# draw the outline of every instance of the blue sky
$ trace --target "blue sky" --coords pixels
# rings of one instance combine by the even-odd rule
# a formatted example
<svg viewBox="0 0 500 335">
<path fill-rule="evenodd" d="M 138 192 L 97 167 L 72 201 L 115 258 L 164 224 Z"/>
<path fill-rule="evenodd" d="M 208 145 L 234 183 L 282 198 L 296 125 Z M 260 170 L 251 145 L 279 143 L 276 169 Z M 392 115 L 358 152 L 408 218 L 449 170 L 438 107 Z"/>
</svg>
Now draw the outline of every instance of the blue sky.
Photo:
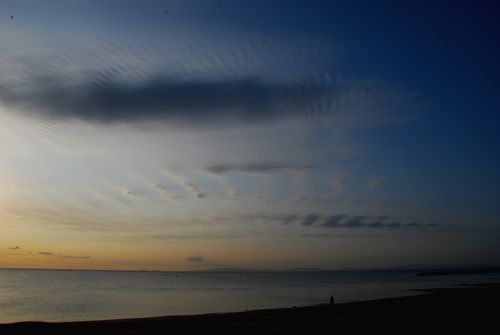
<svg viewBox="0 0 500 335">
<path fill-rule="evenodd" d="M 497 152 L 500 144 L 498 91 L 500 47 L 498 5 L 493 1 L 468 2 L 266 1 L 47 1 L 3 1 L 0 5 L 0 136 L 0 202 L 0 224 L 5 232 L 0 239 L 5 266 L 143 269 L 194 269 L 220 267 L 284 268 L 299 267 L 326 268 L 488 264 L 498 263 L 500 163 Z"/>
</svg>

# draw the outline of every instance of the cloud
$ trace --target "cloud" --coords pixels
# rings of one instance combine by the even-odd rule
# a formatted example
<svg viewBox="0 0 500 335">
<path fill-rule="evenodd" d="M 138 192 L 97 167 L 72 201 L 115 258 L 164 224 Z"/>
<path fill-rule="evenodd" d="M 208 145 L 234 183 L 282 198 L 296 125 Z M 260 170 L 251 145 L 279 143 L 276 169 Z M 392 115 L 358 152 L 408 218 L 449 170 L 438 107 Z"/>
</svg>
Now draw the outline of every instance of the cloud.
<svg viewBox="0 0 500 335">
<path fill-rule="evenodd" d="M 65 255 L 63 256 L 62 257 L 62 258 L 67 259 L 88 259 L 91 257 L 87 255 L 72 256 L 70 255 Z"/>
<path fill-rule="evenodd" d="M 361 222 L 365 219 L 366 219 L 366 216 L 354 216 L 356 217 L 352 217 L 346 221 L 343 225 L 346 227 L 352 228 L 356 228 L 364 226 L 364 223 Z"/>
<path fill-rule="evenodd" d="M 314 224 L 320 217 L 319 215 L 315 214 L 309 214 L 302 219 L 300 223 L 303 226 L 310 226 Z"/>
<path fill-rule="evenodd" d="M 342 177 L 338 178 L 336 178 L 331 180 L 330 183 L 330 185 L 334 188 L 339 191 L 341 191 L 343 190 L 345 186 L 346 178 Z"/>
<path fill-rule="evenodd" d="M 223 183 L 230 198 L 232 199 L 236 199 L 239 195 L 238 189 L 231 183 L 227 181 L 226 181 Z"/>
<path fill-rule="evenodd" d="M 103 123 L 130 122 L 145 120 L 161 120 L 176 121 L 190 125 L 226 124 L 230 122 L 257 123 L 292 117 L 311 117 L 343 110 L 350 105 L 364 100 L 371 95 L 374 88 L 369 85 L 336 84 L 326 80 L 320 82 L 299 78 L 282 83 L 258 78 L 210 79 L 173 78 L 167 75 L 131 82 L 109 76 L 105 78 L 98 77 L 79 81 L 65 76 L 52 77 L 42 75 L 24 80 L 22 85 L 13 85 L 7 82 L 0 83 L 0 101 L 4 104 L 27 110 L 36 115 L 50 119 L 77 119 L 90 122 Z"/>
<path fill-rule="evenodd" d="M 162 197 L 168 198 L 172 200 L 177 200 L 178 198 L 178 196 L 173 193 L 169 188 L 163 185 L 159 184 L 156 184 L 152 186 L 160 193 Z"/>
<path fill-rule="evenodd" d="M 208 195 L 208 193 L 204 191 L 197 185 L 193 183 L 186 180 L 182 177 L 175 171 L 167 168 L 163 172 L 168 176 L 173 179 L 186 189 L 194 198 L 199 199 L 206 198 Z"/>
<path fill-rule="evenodd" d="M 190 182 L 183 182 L 183 184 L 187 189 L 193 196 L 194 197 L 200 199 L 207 197 L 207 193 L 202 191 L 201 191 L 200 187 Z"/>
<path fill-rule="evenodd" d="M 187 257 L 187 260 L 190 262 L 198 263 L 200 262 L 204 262 L 205 260 L 203 256 L 197 255 L 199 256 L 191 256 Z"/>
<path fill-rule="evenodd" d="M 305 215 L 297 214 L 270 214 L 242 215 L 234 214 L 233 218 L 243 223 L 264 222 L 276 222 L 282 225 L 290 225 L 294 224 L 306 227 L 313 227 L 337 229 L 401 229 L 427 229 L 439 227 L 437 223 L 420 223 L 416 222 L 406 223 L 395 221 L 390 216 L 352 215 L 345 214 L 329 215 L 314 213 Z M 232 218 L 223 218 L 221 217 L 216 220 L 229 220 Z"/>
<path fill-rule="evenodd" d="M 20 206 L 16 205 L 3 206 L 0 218 L 3 214 L 8 213 L 9 217 L 19 222 L 35 222 L 45 227 L 76 231 L 99 232 L 104 233 L 118 230 L 123 231 L 139 231 L 140 229 L 130 224 L 129 220 L 115 217 L 111 218 L 108 211 L 96 210 L 91 213 L 77 206 L 64 204 L 56 208 L 34 204 Z"/>
<path fill-rule="evenodd" d="M 18 246 L 14 246 L 16 247 L 12 247 L 8 248 L 11 250 L 15 250 L 22 249 Z"/>
<path fill-rule="evenodd" d="M 371 180 L 368 185 L 371 190 L 376 190 L 380 189 L 383 185 L 383 181 L 381 179 L 377 178 L 372 180 Z"/>
<path fill-rule="evenodd" d="M 334 202 L 335 202 L 335 200 L 331 198 L 327 197 L 311 196 L 297 196 L 288 200 L 289 203 L 295 203 L 308 202 L 318 204 L 330 204 Z"/>
<path fill-rule="evenodd" d="M 291 223 L 296 220 L 297 220 L 298 217 L 299 216 L 291 214 L 293 215 L 285 215 L 281 216 L 280 220 L 280 224 L 285 225 L 287 225 Z"/>
<path fill-rule="evenodd" d="M 300 165 L 284 164 L 264 162 L 251 162 L 253 163 L 239 164 L 219 164 L 210 166 L 206 168 L 206 171 L 216 174 L 224 174 L 232 172 L 239 173 L 267 174 L 285 171 L 296 171 L 301 172 L 308 171 L 316 167 L 316 165 L 308 164 L 310 165 Z"/>
<path fill-rule="evenodd" d="M 220 181 L 223 185 L 230 199 L 235 199 L 239 196 L 239 192 L 235 185 L 233 185 L 230 181 L 226 179 L 222 176 L 220 176 L 221 180 Z"/>
<path fill-rule="evenodd" d="M 227 178 L 223 175 L 210 173 L 210 175 L 216 179 L 219 183 L 221 183 L 230 199 L 235 199 L 240 195 L 237 187 Z"/>
<path fill-rule="evenodd" d="M 37 253 L 40 255 L 45 256 L 55 256 L 55 254 L 51 252 L 48 252 L 42 251 Z"/>
<path fill-rule="evenodd" d="M 138 192 L 133 190 L 125 189 L 124 191 L 123 189 L 123 194 L 128 197 L 131 198 L 133 198 L 137 196 L 138 194 Z"/>
<path fill-rule="evenodd" d="M 341 226 L 340 221 L 346 217 L 346 215 L 336 215 L 326 218 L 320 225 L 321 227 L 325 227 L 334 228 Z"/>
<path fill-rule="evenodd" d="M 434 223 L 419 223 L 415 222 L 409 223 L 403 223 L 395 221 L 389 222 L 385 222 L 391 218 L 388 216 L 373 217 L 361 215 L 356 216 L 342 215 L 336 215 L 325 218 L 323 222 L 318 225 L 319 227 L 334 228 L 352 228 L 356 229 L 360 228 L 383 229 L 413 229 L 411 228 L 420 229 L 433 228 L 438 225 Z"/>
<path fill-rule="evenodd" d="M 231 216 L 225 217 L 216 217 L 215 220 L 218 221 L 236 220 L 244 223 L 248 223 L 256 221 L 276 221 L 283 225 L 288 225 L 293 223 L 303 217 L 297 214 L 232 214 Z"/>
</svg>

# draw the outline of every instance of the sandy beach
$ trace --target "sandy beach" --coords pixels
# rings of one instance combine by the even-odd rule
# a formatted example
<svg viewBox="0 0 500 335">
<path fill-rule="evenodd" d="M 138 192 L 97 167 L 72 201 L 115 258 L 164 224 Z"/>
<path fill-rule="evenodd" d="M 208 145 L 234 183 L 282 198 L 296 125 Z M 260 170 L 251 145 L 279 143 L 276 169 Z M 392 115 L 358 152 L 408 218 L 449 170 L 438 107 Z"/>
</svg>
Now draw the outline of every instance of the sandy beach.
<svg viewBox="0 0 500 335">
<path fill-rule="evenodd" d="M 316 306 L 248 311 L 244 312 L 132 319 L 60 323 L 26 322 L 0 325 L 0 334 L 167 334 L 260 334 L 264 333 L 273 334 L 307 333 L 314 334 L 357 331 L 396 331 L 404 333 L 418 331 L 455 331 L 469 329 L 478 334 L 497 326 L 498 306 L 500 299 L 500 284 L 484 284 L 480 286 L 425 290 L 419 291 L 419 295 L 352 303 L 338 304 L 332 307 L 327 304 Z"/>
</svg>

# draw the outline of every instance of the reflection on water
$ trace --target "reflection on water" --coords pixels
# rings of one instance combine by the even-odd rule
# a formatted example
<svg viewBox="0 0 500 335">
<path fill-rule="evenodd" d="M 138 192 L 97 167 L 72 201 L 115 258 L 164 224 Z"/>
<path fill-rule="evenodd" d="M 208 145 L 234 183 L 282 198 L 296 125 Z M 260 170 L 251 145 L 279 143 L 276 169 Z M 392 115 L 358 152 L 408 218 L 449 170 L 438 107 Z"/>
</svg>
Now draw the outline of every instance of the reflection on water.
<svg viewBox="0 0 500 335">
<path fill-rule="evenodd" d="M 491 282 L 500 280 L 500 274 L 432 277 L 416 277 L 413 271 L 322 272 L 270 273 L 153 272 L 74 271 L 52 270 L 0 270 L 0 322 L 11 322 L 27 320 L 41 320 L 52 321 L 104 319 L 231 311 L 276 307 L 284 307 L 326 303 L 332 294 L 338 302 L 345 302 L 395 296 L 416 294 L 408 290 L 418 288 L 443 287 L 467 283 Z"/>
</svg>

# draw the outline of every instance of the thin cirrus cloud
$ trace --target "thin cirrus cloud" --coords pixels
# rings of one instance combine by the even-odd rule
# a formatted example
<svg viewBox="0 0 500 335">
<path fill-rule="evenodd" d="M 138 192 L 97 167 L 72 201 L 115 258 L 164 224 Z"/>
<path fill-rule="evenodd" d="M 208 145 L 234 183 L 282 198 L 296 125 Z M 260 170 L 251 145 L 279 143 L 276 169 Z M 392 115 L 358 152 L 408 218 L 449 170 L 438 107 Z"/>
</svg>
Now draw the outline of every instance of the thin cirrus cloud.
<svg viewBox="0 0 500 335">
<path fill-rule="evenodd" d="M 90 256 L 86 255 L 73 256 L 71 255 L 65 255 L 63 256 L 62 257 L 62 258 L 67 259 L 90 259 Z"/>
<path fill-rule="evenodd" d="M 178 198 L 178 196 L 171 191 L 168 187 L 160 184 L 156 184 L 152 186 L 159 192 L 162 197 L 167 198 L 171 200 L 177 200 Z"/>
<path fill-rule="evenodd" d="M 368 185 L 371 190 L 376 190 L 380 189 L 383 185 L 383 181 L 379 178 L 371 179 Z"/>
<path fill-rule="evenodd" d="M 328 197 L 310 196 L 297 196 L 288 200 L 288 203 L 303 203 L 324 204 L 330 204 L 335 202 L 336 201 L 332 198 Z"/>
<path fill-rule="evenodd" d="M 81 254 L 83 255 L 76 255 L 78 256 L 70 255 L 59 255 L 60 258 L 67 259 L 90 259 L 90 256 Z M 44 251 L 40 251 L 39 253 L 38 251 L 38 255 L 45 256 L 57 256 L 58 254 L 51 252 Z"/>
<path fill-rule="evenodd" d="M 310 226 L 314 224 L 319 218 L 320 220 L 320 215 L 316 214 L 309 214 L 302 218 L 303 219 L 299 223 L 303 226 Z"/>
<path fill-rule="evenodd" d="M 55 254 L 51 252 L 41 251 L 37 253 L 40 255 L 45 256 L 55 256 Z"/>
<path fill-rule="evenodd" d="M 206 192 L 202 191 L 200 187 L 190 182 L 184 182 L 183 185 L 185 186 L 189 193 L 191 193 L 193 197 L 199 199 L 206 198 L 208 194 Z"/>
<path fill-rule="evenodd" d="M 330 181 L 330 185 L 335 189 L 338 191 L 340 191 L 344 190 L 346 182 L 346 178 L 342 177 L 338 177 L 340 178 L 335 178 Z"/>
<path fill-rule="evenodd" d="M 372 88 L 326 83 L 317 84 L 299 80 L 289 83 L 275 83 L 253 78 L 208 80 L 204 79 L 192 80 L 166 78 L 152 78 L 136 83 L 110 79 L 104 82 L 95 80 L 74 84 L 61 78 L 38 78 L 25 82 L 22 87 L 11 86 L 7 83 L 0 84 L 0 101 L 4 104 L 30 111 L 35 115 L 50 119 L 77 119 L 90 122 L 102 123 L 131 122 L 146 120 L 161 120 L 176 121 L 190 125 L 209 125 L 213 123 L 241 122 L 248 123 L 266 122 L 288 117 L 313 116 L 317 114 L 327 114 L 345 108 L 345 104 L 356 103 L 355 94 L 366 98 Z"/>
<path fill-rule="evenodd" d="M 288 226 L 294 224 L 305 227 L 313 227 L 337 229 L 347 228 L 356 229 L 430 229 L 437 228 L 439 224 L 433 223 L 425 223 L 413 222 L 407 223 L 398 221 L 393 219 L 389 216 L 351 215 L 347 214 L 329 215 L 315 213 L 305 214 L 280 214 L 234 215 L 234 218 L 241 222 L 250 224 L 256 221 L 278 222 L 282 225 Z"/>
<path fill-rule="evenodd" d="M 224 125 L 231 123 L 265 123 L 286 118 L 310 118 L 353 110 L 365 103 L 378 101 L 392 94 L 378 82 L 331 79 L 336 76 L 331 71 L 331 41 L 315 42 L 308 39 L 284 39 L 255 36 L 227 36 L 218 32 L 200 34 L 197 30 L 187 31 L 178 27 L 170 31 L 149 31 L 150 38 L 159 46 L 154 53 L 145 54 L 144 49 L 148 47 L 142 35 L 127 36 L 126 43 L 111 32 L 108 38 L 94 37 L 77 45 L 69 43 L 75 38 L 69 34 L 58 33 L 60 45 L 40 37 L 33 39 L 32 30 L 10 28 L 3 36 L 5 49 L 9 51 L 9 57 L 0 58 L 0 65 L 7 71 L 0 81 L 0 104 L 49 120 L 77 120 L 106 124 L 164 120 L 191 126 Z M 17 41 L 23 38 L 33 42 L 20 45 Z M 205 46 L 193 50 L 191 43 L 186 41 Z M 167 47 L 164 42 L 165 36 L 171 37 Z M 91 51 L 99 45 L 97 55 Z M 103 29 L 109 28 L 106 22 Z"/>
<path fill-rule="evenodd" d="M 204 262 L 205 260 L 203 256 L 197 255 L 199 256 L 191 256 L 187 257 L 187 260 L 190 262 L 197 263 Z"/>
<path fill-rule="evenodd" d="M 128 197 L 130 198 L 134 198 L 138 196 L 138 192 L 134 190 L 126 189 L 124 191 L 123 189 L 123 194 Z"/>
<path fill-rule="evenodd" d="M 165 169 L 163 172 L 169 177 L 176 181 L 180 185 L 196 199 L 202 199 L 208 197 L 208 192 L 204 191 L 199 185 L 192 182 L 186 180 L 178 174 L 178 172 L 171 169 Z M 157 187 L 158 185 L 154 186 L 162 193 L 168 192 L 167 188 L 163 186 Z M 177 199 L 177 196 L 173 195 L 175 198 L 173 199 Z"/>
<path fill-rule="evenodd" d="M 206 168 L 206 172 L 207 171 L 214 174 L 225 174 L 233 172 L 236 173 L 264 174 L 276 173 L 286 171 L 293 171 L 300 172 L 309 171 L 317 166 L 312 164 L 302 165 L 284 164 L 265 162 L 251 162 L 253 163 L 239 164 L 220 164 L 212 165 Z"/>
</svg>

